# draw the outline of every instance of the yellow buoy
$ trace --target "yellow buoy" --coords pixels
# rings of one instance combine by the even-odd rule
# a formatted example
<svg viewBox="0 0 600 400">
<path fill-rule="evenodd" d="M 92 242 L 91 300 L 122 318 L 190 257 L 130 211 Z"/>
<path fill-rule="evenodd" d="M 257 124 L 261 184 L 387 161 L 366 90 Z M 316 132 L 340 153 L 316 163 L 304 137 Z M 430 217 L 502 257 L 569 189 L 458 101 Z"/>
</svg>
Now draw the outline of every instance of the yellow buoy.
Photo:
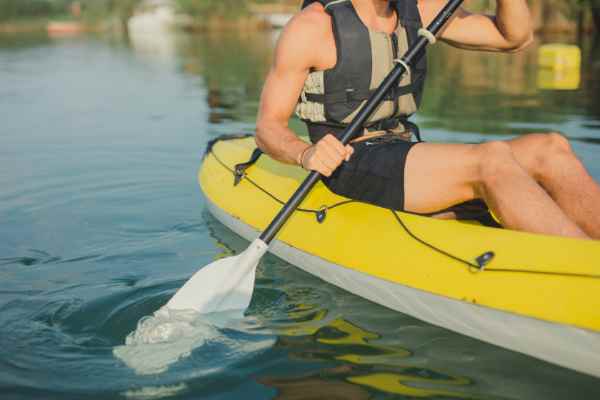
<svg viewBox="0 0 600 400">
<path fill-rule="evenodd" d="M 538 88 L 549 90 L 575 90 L 579 88 L 580 83 L 581 51 L 579 47 L 574 45 L 560 44 L 547 44 L 540 47 L 538 51 Z"/>
<path fill-rule="evenodd" d="M 538 68 L 537 85 L 539 89 L 550 90 L 576 90 L 579 88 L 581 79 L 579 68 L 560 69 L 544 68 Z"/>
<path fill-rule="evenodd" d="M 538 51 L 538 65 L 543 68 L 560 69 L 579 69 L 581 65 L 581 51 L 579 47 L 574 45 L 560 44 L 547 44 L 541 46 Z"/>
</svg>

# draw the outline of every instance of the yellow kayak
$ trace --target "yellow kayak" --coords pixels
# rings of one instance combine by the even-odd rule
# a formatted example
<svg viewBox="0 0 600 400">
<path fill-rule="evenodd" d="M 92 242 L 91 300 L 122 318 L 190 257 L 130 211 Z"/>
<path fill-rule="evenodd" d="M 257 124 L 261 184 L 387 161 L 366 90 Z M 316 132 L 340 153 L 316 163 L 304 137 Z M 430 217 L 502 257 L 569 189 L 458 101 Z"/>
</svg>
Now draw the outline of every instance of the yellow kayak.
<svg viewBox="0 0 600 400">
<path fill-rule="evenodd" d="M 588 374 L 600 377 L 600 242 L 537 235 L 485 226 L 475 221 L 443 220 L 389 210 L 345 199 L 330 192 L 323 184 L 319 183 L 282 230 L 269 249 L 272 253 L 306 271 L 359 296 L 430 323 L 497 345 Z M 233 231 L 249 240 L 255 240 L 308 174 L 300 168 L 279 163 L 264 155 L 243 171 L 235 167 L 250 160 L 256 147 L 252 136 L 215 140 L 209 148 L 199 173 L 199 181 L 210 212 Z"/>
</svg>

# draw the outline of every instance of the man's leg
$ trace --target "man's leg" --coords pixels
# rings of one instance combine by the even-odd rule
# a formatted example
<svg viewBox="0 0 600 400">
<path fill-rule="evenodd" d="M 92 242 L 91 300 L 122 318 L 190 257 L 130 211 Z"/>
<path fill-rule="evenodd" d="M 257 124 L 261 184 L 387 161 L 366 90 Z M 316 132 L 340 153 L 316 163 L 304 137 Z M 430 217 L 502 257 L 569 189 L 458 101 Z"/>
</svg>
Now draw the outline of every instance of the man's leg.
<svg viewBox="0 0 600 400">
<path fill-rule="evenodd" d="M 508 142 L 515 157 L 518 161 L 536 181 L 540 183 L 565 213 L 583 229 L 587 234 L 596 239 L 600 239 L 600 187 L 589 174 L 582 163 L 573 152 L 566 138 L 556 132 L 547 134 L 531 134 L 523 136 Z"/>
<path fill-rule="evenodd" d="M 405 171 L 405 207 L 408 211 L 424 213 L 433 212 L 475 198 L 482 198 L 494 212 L 504 226 L 510 229 L 546 234 L 584 238 L 589 238 L 561 209 L 548 194 L 527 172 L 516 159 L 509 144 L 505 142 L 489 142 L 480 145 L 420 143 L 414 146 L 408 155 Z"/>
</svg>

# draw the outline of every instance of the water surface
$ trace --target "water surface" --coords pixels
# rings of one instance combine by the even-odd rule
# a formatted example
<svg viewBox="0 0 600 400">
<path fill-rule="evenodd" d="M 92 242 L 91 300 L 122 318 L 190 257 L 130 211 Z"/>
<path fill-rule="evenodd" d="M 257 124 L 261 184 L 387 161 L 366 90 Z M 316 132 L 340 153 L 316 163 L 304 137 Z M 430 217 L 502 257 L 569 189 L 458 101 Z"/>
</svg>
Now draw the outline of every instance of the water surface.
<svg viewBox="0 0 600 400">
<path fill-rule="evenodd" d="M 141 376 L 114 357 L 113 348 L 122 345 L 140 318 L 159 309 L 193 272 L 216 258 L 242 251 L 248 244 L 215 221 L 204 209 L 204 202 L 195 179 L 206 142 L 222 134 L 252 131 L 262 83 L 271 58 L 275 34 L 172 35 L 124 38 L 95 36 L 53 39 L 36 35 L 0 36 L 0 293 L 0 392 L 4 399 L 158 398 L 205 399 L 307 399 L 311 398 L 380 399 L 425 397 L 444 398 L 600 398 L 599 380 L 517 354 L 424 323 L 368 302 L 319 280 L 270 255 L 261 263 L 254 300 L 245 321 L 236 329 L 221 329 L 188 357 L 157 374 Z M 600 50 L 586 41 L 580 90 L 560 91 L 539 89 L 535 48 L 518 56 L 467 54 L 439 46 L 431 55 L 431 72 L 423 112 L 417 117 L 428 140 L 468 142 L 507 137 L 525 132 L 559 130 L 565 133 L 594 176 L 600 180 Z"/>
</svg>

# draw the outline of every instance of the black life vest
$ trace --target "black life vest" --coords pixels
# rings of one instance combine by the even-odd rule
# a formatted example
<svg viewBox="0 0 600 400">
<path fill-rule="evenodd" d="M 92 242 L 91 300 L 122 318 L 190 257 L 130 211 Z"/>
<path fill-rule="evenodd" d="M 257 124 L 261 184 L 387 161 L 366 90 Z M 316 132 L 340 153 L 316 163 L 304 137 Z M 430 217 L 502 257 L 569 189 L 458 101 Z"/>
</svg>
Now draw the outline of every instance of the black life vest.
<svg viewBox="0 0 600 400">
<path fill-rule="evenodd" d="M 422 24 L 416 0 L 390 0 L 390 6 L 395 9 L 398 17 L 398 27 L 392 35 L 371 30 L 363 24 L 353 5 L 351 0 L 305 0 L 302 9 L 315 2 L 319 2 L 331 17 L 337 53 L 337 63 L 334 68 L 323 71 L 312 71 L 307 79 L 296 110 L 297 115 L 307 123 L 312 141 L 315 142 L 327 132 L 339 133 L 348 124 L 384 78 L 394 66 L 393 59 L 401 58 L 406 50 L 419 39 L 418 32 Z M 424 53 L 418 63 L 413 67 L 410 75 L 404 77 L 395 89 L 390 92 L 380 107 L 366 124 L 365 128 L 376 129 L 384 129 L 388 126 L 396 126 L 417 110 L 421 101 L 427 69 L 426 57 Z"/>
</svg>

